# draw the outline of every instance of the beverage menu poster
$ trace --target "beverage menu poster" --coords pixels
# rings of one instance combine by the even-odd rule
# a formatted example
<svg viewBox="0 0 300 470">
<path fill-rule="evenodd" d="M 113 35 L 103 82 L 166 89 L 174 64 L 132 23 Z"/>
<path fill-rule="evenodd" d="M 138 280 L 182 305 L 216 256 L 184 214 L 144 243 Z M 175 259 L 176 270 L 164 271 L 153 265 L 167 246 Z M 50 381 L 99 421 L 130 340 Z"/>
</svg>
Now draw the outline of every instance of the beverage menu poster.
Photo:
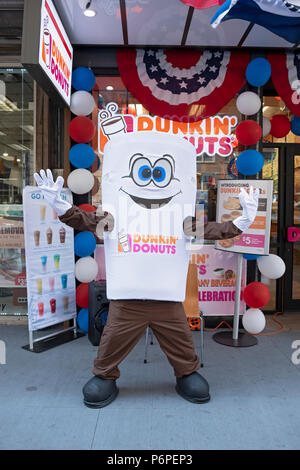
<svg viewBox="0 0 300 470">
<path fill-rule="evenodd" d="M 74 252 L 74 236 L 73 229 L 60 222 L 56 212 L 52 209 L 43 197 L 41 190 L 32 186 L 25 186 L 23 193 L 24 226 L 28 307 L 29 327 L 30 331 L 38 330 L 76 317 L 75 280 L 74 271 L 75 267 Z M 70 190 L 63 190 L 61 196 L 72 204 L 72 195 Z"/>
<path fill-rule="evenodd" d="M 269 255 L 269 250 L 272 206 L 273 190 L 273 180 L 218 180 L 217 207 L 217 222 L 225 222 L 232 221 L 242 215 L 242 209 L 239 199 L 239 193 L 242 187 L 248 192 L 250 187 L 259 188 L 258 210 L 254 221 L 246 231 L 231 239 L 220 240 L 216 241 L 215 247 L 221 250 L 240 253 L 263 255 Z"/>
</svg>

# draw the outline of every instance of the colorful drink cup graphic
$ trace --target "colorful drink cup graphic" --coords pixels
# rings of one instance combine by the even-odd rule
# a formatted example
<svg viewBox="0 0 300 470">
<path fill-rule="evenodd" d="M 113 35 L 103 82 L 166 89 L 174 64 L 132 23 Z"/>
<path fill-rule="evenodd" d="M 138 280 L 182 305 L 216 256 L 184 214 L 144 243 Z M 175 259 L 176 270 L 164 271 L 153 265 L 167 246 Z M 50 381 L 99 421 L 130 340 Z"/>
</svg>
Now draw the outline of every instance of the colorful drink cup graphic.
<svg viewBox="0 0 300 470">
<path fill-rule="evenodd" d="M 38 311 L 39 317 L 42 317 L 44 313 L 44 304 L 45 303 L 42 302 L 38 303 Z"/>
<path fill-rule="evenodd" d="M 38 278 L 40 279 L 36 279 L 36 283 L 37 289 L 38 294 L 42 294 L 42 279 Z"/>
<path fill-rule="evenodd" d="M 53 218 L 55 221 L 58 220 L 58 215 L 56 211 L 54 210 L 56 209 L 52 209 L 53 213 Z"/>
<path fill-rule="evenodd" d="M 46 232 L 47 242 L 48 245 L 52 244 L 53 232 L 51 228 L 49 227 Z"/>
<path fill-rule="evenodd" d="M 46 210 L 47 206 L 45 205 L 40 205 L 40 221 L 43 222 L 45 221 L 46 215 Z"/>
<path fill-rule="evenodd" d="M 68 310 L 69 306 L 69 297 L 67 296 L 65 296 L 62 298 L 64 311 Z"/>
<path fill-rule="evenodd" d="M 119 244 L 123 252 L 130 252 L 130 244 L 128 235 L 121 232 L 120 231 L 118 239 L 119 243 Z"/>
<path fill-rule="evenodd" d="M 51 312 L 53 315 L 56 311 L 56 299 L 53 298 L 49 300 Z"/>
<path fill-rule="evenodd" d="M 46 271 L 47 257 L 48 256 L 42 256 L 41 259 L 42 266 L 42 270 L 45 272 Z"/>
<path fill-rule="evenodd" d="M 60 256 L 59 254 L 55 254 L 54 257 L 54 265 L 55 269 L 57 269 L 58 271 L 60 264 Z"/>
<path fill-rule="evenodd" d="M 54 291 L 55 287 L 55 278 L 51 276 L 51 277 L 48 278 L 49 285 L 49 289 L 50 291 Z"/>
<path fill-rule="evenodd" d="M 45 59 L 45 63 L 48 68 L 50 67 L 50 34 L 49 29 L 48 29 L 45 24 L 43 32 L 44 49 Z M 46 21 L 45 22 L 46 24 Z"/>
<path fill-rule="evenodd" d="M 66 235 L 66 231 L 64 227 L 62 226 L 59 231 L 60 244 L 61 243 L 65 243 Z"/>
<path fill-rule="evenodd" d="M 34 242 L 36 247 L 38 247 L 40 244 L 40 232 L 41 231 L 38 230 L 34 231 Z"/>
<path fill-rule="evenodd" d="M 65 289 L 67 288 L 67 282 L 68 278 L 67 274 L 63 274 L 62 276 L 61 274 L 61 280 L 62 288 Z"/>
</svg>

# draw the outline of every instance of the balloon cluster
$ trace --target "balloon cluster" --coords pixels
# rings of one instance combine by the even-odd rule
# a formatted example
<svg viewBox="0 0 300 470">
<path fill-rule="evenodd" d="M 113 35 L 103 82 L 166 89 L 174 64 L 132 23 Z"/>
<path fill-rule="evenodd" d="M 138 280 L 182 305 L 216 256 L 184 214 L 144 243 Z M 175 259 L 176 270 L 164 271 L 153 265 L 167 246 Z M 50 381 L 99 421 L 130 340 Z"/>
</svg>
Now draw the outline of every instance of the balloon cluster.
<svg viewBox="0 0 300 470">
<path fill-rule="evenodd" d="M 95 77 L 93 73 L 90 69 L 83 67 L 79 67 L 73 71 L 72 81 L 72 85 L 75 90 L 71 97 L 71 103 L 70 108 L 72 113 L 76 116 L 71 121 L 69 128 L 69 132 L 70 136 L 75 143 L 71 148 L 69 154 L 69 158 L 71 165 L 76 168 L 70 173 L 67 181 L 67 185 L 73 193 L 81 195 L 90 192 L 95 184 L 95 179 L 92 173 L 89 169 L 94 163 L 96 158 L 95 153 L 89 143 L 94 137 L 96 130 L 94 123 L 88 116 L 93 112 L 95 106 L 95 102 L 91 91 L 95 84 Z M 98 266 L 96 261 L 92 256 L 96 247 L 96 237 L 90 232 L 84 231 L 79 233 L 75 236 L 74 245 L 75 253 L 79 258 L 75 265 L 75 277 L 80 283 L 76 290 L 76 303 L 81 309 L 78 314 L 77 319 L 78 326 L 84 331 L 88 332 L 88 283 L 96 279 L 98 271 Z M 88 212 L 96 210 L 96 208 L 88 204 L 83 204 L 78 207 Z"/>
<path fill-rule="evenodd" d="M 268 303 L 270 299 L 270 292 L 267 286 L 261 282 L 252 282 L 247 285 L 244 291 L 244 299 L 247 305 L 250 307 L 243 316 L 242 322 L 245 330 L 252 334 L 259 334 L 265 327 L 266 321 L 263 313 L 260 309 Z M 263 276 L 269 279 L 277 279 L 283 276 L 286 268 L 283 260 L 278 256 L 274 254 L 270 254 L 266 256 L 252 255 L 245 255 L 243 257 L 249 260 L 257 259 L 257 265 L 260 272 Z"/>
<path fill-rule="evenodd" d="M 256 121 L 247 119 L 243 121 L 237 126 L 236 133 L 236 137 L 239 143 L 245 146 L 256 145 L 261 138 L 266 136 L 271 133 L 275 137 L 283 137 L 289 133 L 292 127 L 294 133 L 298 132 L 300 136 L 300 118 L 294 117 L 291 124 L 288 118 L 282 115 L 276 115 L 270 120 L 264 116 L 262 128 Z M 270 299 L 270 292 L 268 287 L 262 282 L 252 282 L 244 289 L 244 299 L 249 308 L 243 316 L 242 322 L 245 330 L 252 334 L 259 334 L 265 327 L 266 321 L 263 313 L 260 309 L 266 305 Z M 263 276 L 269 279 L 277 279 L 284 275 L 285 269 L 285 263 L 278 255 L 270 254 L 267 256 L 263 256 L 248 254 L 243 254 L 244 258 L 248 260 L 257 260 L 258 268 Z M 249 84 L 255 87 L 264 86 L 270 78 L 271 74 L 271 65 L 265 58 L 258 58 L 251 61 L 248 66 L 246 72 L 246 77 Z M 236 161 L 237 170 L 243 175 L 255 175 L 260 172 L 264 164 L 264 159 L 261 153 L 253 149 L 249 149 L 242 152 L 238 157 Z M 261 101 L 258 95 L 252 91 L 247 91 L 238 96 L 236 105 L 241 114 L 247 116 L 251 116 L 259 112 L 261 105 Z"/>
<path fill-rule="evenodd" d="M 236 168 L 240 174 L 250 176 L 255 175 L 261 171 L 264 163 L 264 159 L 261 153 L 256 150 L 248 149 L 242 152 L 238 157 L 236 161 Z M 237 126 L 236 133 L 236 137 L 239 143 L 245 146 L 256 145 L 264 134 L 264 129 L 255 121 L 250 119 L 246 119 Z M 248 66 L 246 72 L 247 81 L 253 86 L 260 86 L 264 84 L 269 80 L 271 73 L 271 67 L 268 61 L 262 58 L 258 58 L 251 61 Z M 261 107 L 261 99 L 254 91 L 247 91 L 240 94 L 237 99 L 236 105 L 240 113 L 246 116 L 251 116 L 258 113 Z"/>
</svg>

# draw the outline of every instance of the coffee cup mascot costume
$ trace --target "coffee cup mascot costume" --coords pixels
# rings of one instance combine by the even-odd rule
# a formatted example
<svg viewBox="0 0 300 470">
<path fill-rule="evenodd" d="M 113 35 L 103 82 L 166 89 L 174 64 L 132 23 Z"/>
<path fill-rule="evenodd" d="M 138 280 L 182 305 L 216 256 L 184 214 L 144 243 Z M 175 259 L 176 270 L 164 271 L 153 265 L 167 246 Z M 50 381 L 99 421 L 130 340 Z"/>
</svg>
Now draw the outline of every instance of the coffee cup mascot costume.
<svg viewBox="0 0 300 470">
<path fill-rule="evenodd" d="M 97 357 L 94 362 L 94 377 L 83 387 L 84 403 L 90 407 L 101 408 L 111 403 L 119 393 L 115 381 L 120 376 L 119 365 L 141 338 L 147 327 L 151 328 L 174 370 L 176 378 L 176 390 L 181 397 L 193 403 L 204 403 L 210 399 L 208 382 L 197 372 L 200 366 L 182 304 L 185 298 L 186 282 L 189 258 L 189 243 L 194 235 L 212 240 L 233 238 L 249 227 L 255 218 L 258 202 L 258 192 L 250 188 L 249 194 L 242 190 L 239 197 L 244 214 L 233 221 L 221 223 L 208 222 L 201 227 L 194 223 L 196 188 L 196 154 L 194 146 L 186 140 L 176 136 L 145 131 L 117 136 L 106 144 L 104 152 L 102 182 L 102 208 L 93 213 L 87 213 L 61 199 L 60 194 L 64 182 L 61 176 L 54 183 L 50 169 L 34 176 L 48 203 L 57 211 L 61 221 L 77 230 L 94 232 L 104 238 L 107 285 L 107 296 L 110 301 L 108 320 L 101 338 Z"/>
</svg>

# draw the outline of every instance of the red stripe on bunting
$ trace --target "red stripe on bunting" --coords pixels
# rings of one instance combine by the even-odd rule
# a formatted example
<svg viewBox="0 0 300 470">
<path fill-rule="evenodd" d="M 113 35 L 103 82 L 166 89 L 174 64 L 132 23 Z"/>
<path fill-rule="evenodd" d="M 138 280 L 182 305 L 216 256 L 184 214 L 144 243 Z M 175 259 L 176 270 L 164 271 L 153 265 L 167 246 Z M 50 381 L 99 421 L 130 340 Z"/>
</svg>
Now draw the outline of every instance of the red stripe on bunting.
<svg viewBox="0 0 300 470">
<path fill-rule="evenodd" d="M 287 53 L 281 54 L 269 54 L 267 57 L 271 65 L 272 71 L 272 80 L 275 88 L 278 94 L 282 99 L 290 111 L 297 116 L 300 117 L 300 97 L 298 93 L 300 90 L 299 82 L 295 83 L 293 88 L 289 80 L 289 72 L 287 64 Z"/>
</svg>

